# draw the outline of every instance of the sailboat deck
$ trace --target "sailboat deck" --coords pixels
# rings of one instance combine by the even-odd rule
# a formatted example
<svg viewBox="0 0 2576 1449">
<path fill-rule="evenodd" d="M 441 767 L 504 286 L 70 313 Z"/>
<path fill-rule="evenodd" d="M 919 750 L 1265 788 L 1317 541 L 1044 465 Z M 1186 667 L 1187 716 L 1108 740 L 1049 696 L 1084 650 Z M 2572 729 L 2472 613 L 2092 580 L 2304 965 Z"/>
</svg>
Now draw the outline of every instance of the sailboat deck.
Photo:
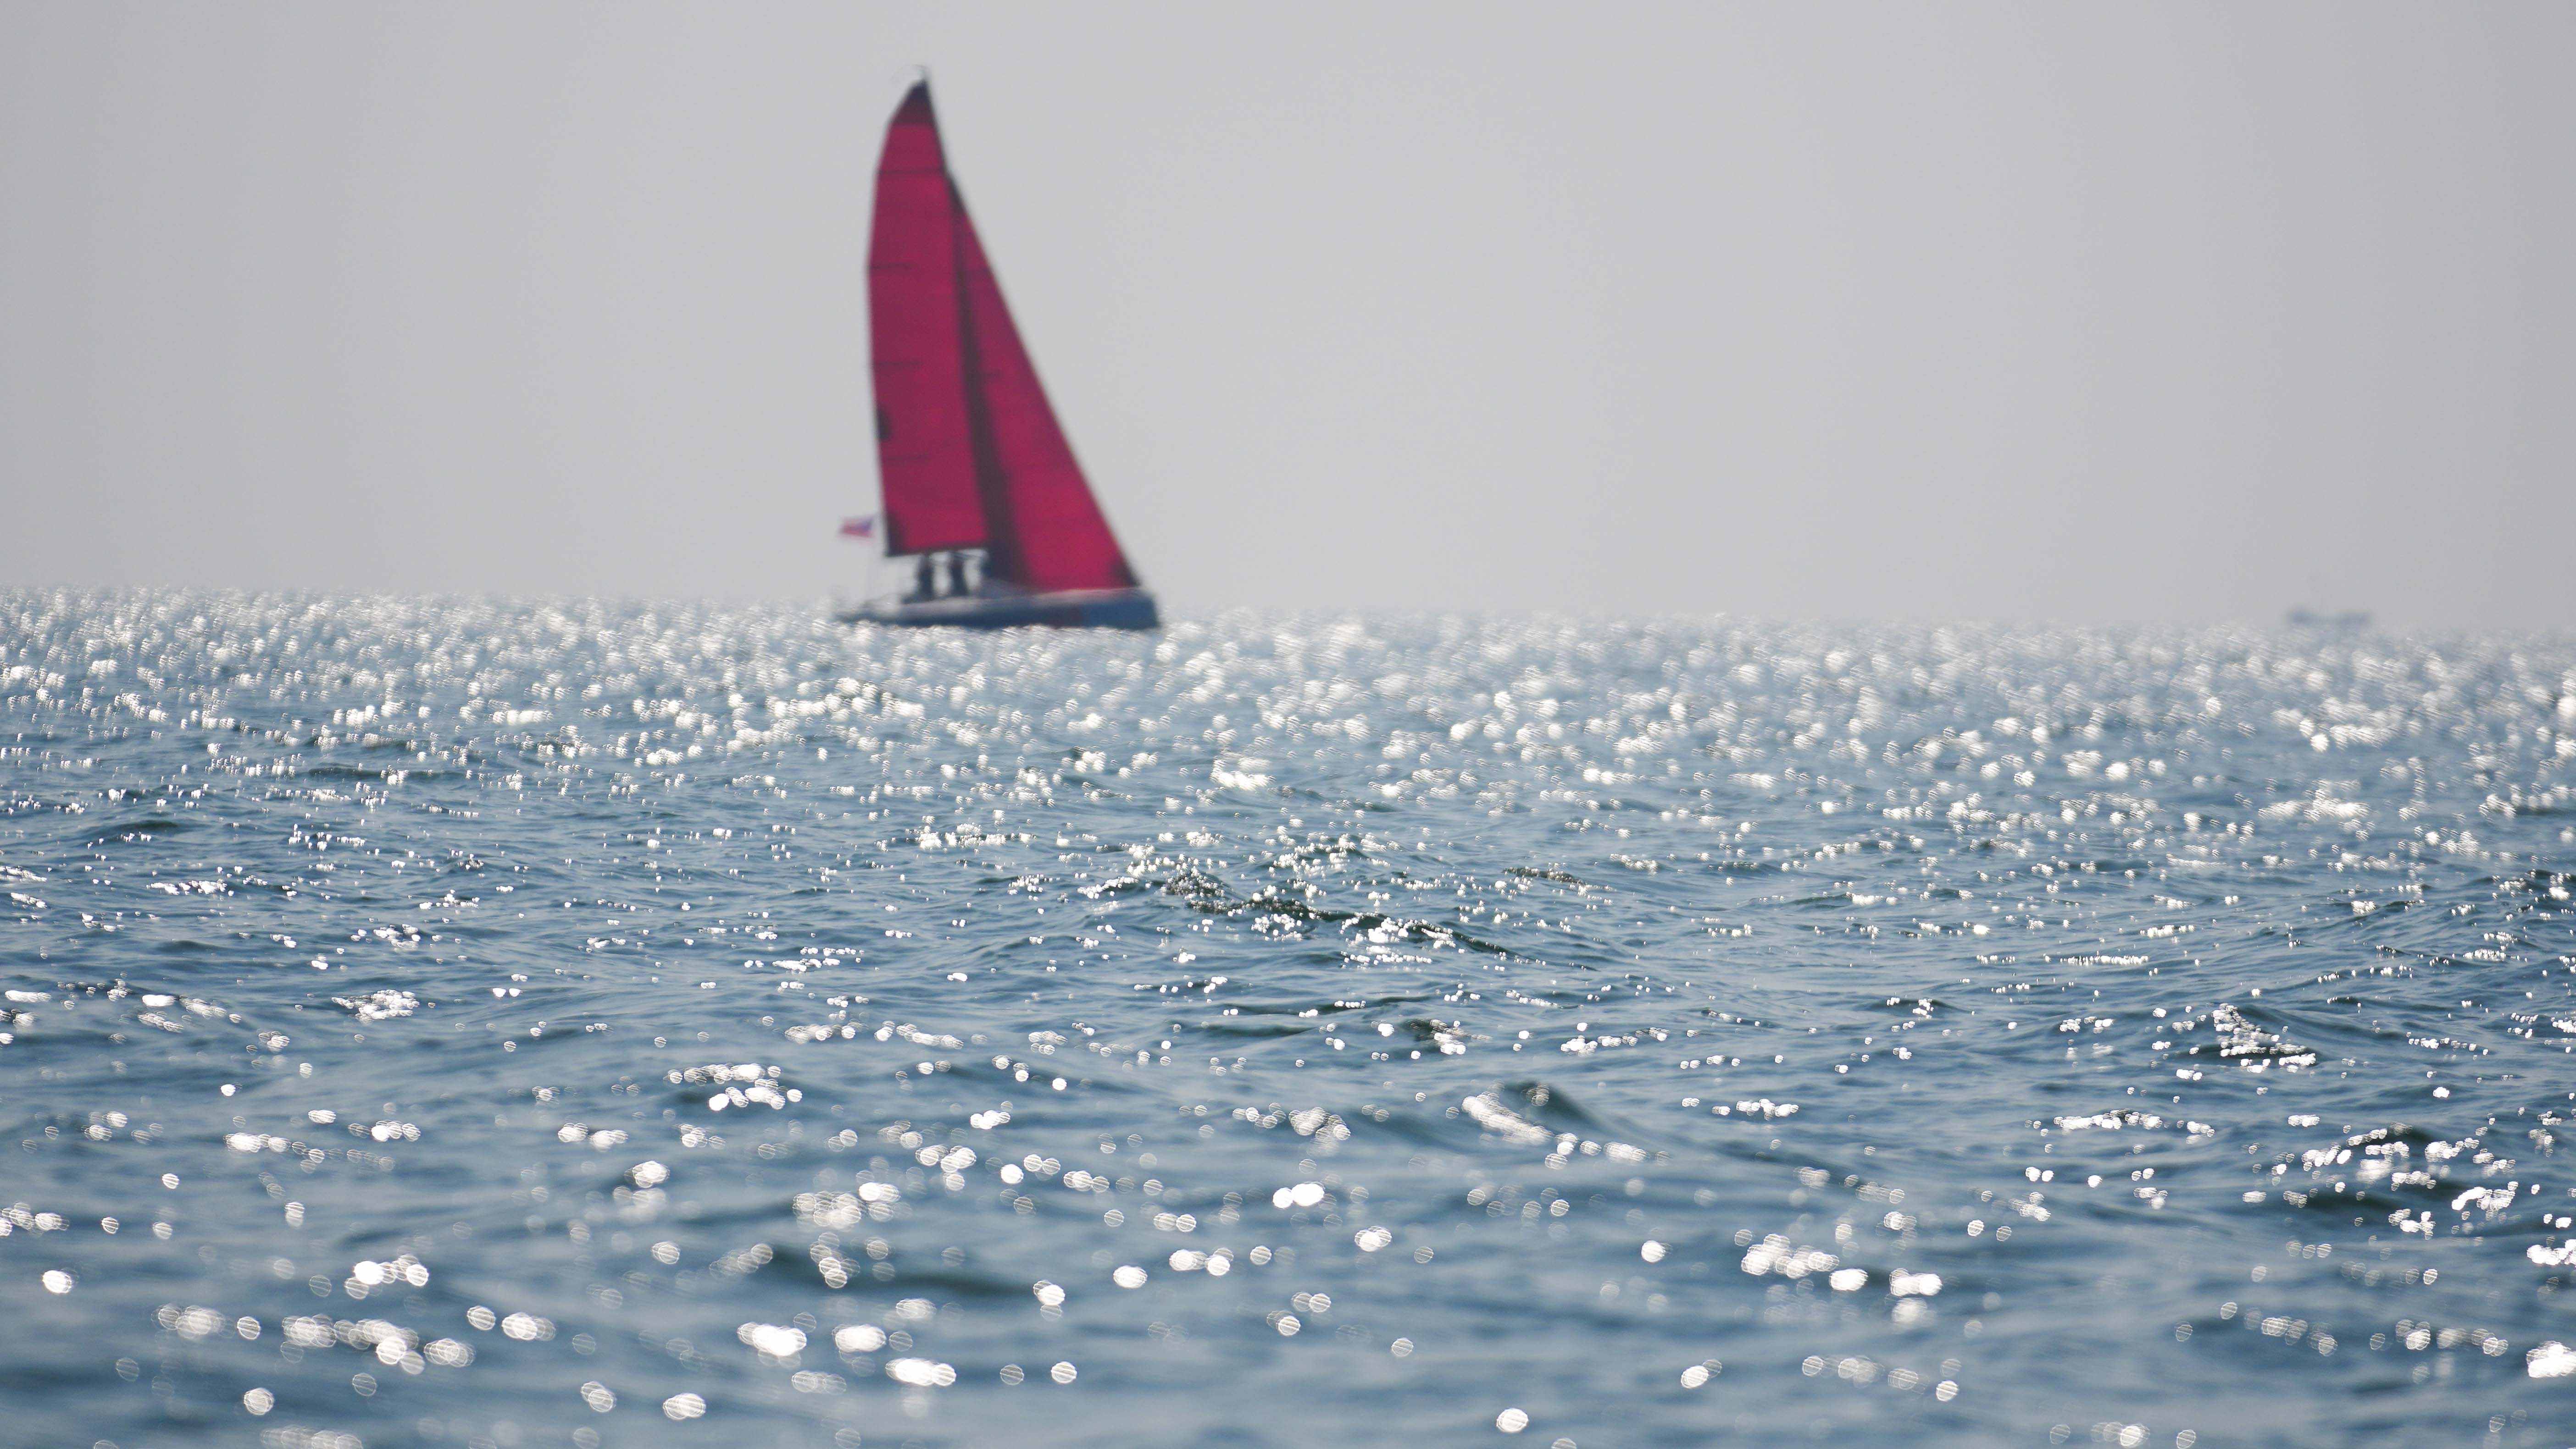
<svg viewBox="0 0 2576 1449">
<path fill-rule="evenodd" d="M 989 629 L 1029 627 L 1155 629 L 1161 625 L 1154 596 L 1142 589 L 1101 589 L 1017 593 L 971 594 L 912 601 L 874 601 L 838 615 L 844 623 L 871 623 L 903 627 L 955 627 Z"/>
</svg>

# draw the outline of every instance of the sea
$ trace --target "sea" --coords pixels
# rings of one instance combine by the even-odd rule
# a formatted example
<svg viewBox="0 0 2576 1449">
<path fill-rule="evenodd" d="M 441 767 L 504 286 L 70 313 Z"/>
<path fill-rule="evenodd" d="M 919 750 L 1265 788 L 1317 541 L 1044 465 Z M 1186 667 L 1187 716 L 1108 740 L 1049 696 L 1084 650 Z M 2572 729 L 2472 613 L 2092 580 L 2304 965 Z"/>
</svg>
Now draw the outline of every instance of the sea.
<svg viewBox="0 0 2576 1449">
<path fill-rule="evenodd" d="M 587 1449 L 605 1445 L 908 1446 L 2455 1445 L 2567 1446 L 2576 1430 L 2576 637 L 2402 634 L 2339 626 L 2171 629 L 1837 624 L 1694 618 L 1185 614 L 1158 633 L 850 630 L 815 606 L 23 589 L 0 597 L 0 1442 L 26 1446 Z"/>
</svg>

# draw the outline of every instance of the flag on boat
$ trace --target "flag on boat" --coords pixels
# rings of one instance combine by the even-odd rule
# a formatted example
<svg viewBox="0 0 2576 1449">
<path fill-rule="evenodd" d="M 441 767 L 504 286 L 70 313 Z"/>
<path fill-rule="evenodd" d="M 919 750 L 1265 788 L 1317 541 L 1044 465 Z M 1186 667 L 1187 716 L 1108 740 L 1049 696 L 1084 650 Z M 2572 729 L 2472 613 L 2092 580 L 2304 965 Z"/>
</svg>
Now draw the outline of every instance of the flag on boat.
<svg viewBox="0 0 2576 1449">
<path fill-rule="evenodd" d="M 842 521 L 839 531 L 841 536 L 862 539 L 873 538 L 877 519 L 872 516 L 846 518 Z"/>
</svg>

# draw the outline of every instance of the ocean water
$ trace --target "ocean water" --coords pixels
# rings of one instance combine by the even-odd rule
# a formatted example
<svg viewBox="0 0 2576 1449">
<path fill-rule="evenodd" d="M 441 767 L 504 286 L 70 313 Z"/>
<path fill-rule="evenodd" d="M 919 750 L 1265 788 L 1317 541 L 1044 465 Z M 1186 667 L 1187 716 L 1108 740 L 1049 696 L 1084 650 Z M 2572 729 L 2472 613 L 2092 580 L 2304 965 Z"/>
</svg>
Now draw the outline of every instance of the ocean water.
<svg viewBox="0 0 2576 1449">
<path fill-rule="evenodd" d="M 2576 642 L 2564 637 L 1796 626 L 1729 621 L 1190 617 L 1156 635 L 851 633 L 802 610 L 704 606 L 23 591 L 0 596 L 0 1305 L 0 1442 L 61 1446 L 1136 1445 L 2276 1444 L 2576 1442 L 2576 1135 Z"/>
</svg>

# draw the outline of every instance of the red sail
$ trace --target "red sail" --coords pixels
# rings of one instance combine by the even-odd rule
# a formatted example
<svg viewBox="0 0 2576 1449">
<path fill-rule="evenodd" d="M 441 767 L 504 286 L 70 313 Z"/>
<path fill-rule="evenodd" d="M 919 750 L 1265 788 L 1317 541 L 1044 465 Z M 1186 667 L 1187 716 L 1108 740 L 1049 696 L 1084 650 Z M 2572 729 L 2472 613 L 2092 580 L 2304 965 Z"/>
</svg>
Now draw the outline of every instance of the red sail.
<svg viewBox="0 0 2576 1449">
<path fill-rule="evenodd" d="M 869 274 L 874 396 L 888 554 L 892 555 L 981 546 L 988 538 L 969 419 L 955 205 L 926 82 L 908 92 L 890 126 L 877 174 Z"/>
<path fill-rule="evenodd" d="M 955 199 L 954 222 L 969 326 L 967 356 L 970 377 L 981 385 L 971 389 L 970 415 L 977 433 L 978 472 L 990 529 L 987 576 L 1038 590 L 1128 588 L 1138 583 L 1064 436 L 1012 320 L 962 199 Z"/>
</svg>

